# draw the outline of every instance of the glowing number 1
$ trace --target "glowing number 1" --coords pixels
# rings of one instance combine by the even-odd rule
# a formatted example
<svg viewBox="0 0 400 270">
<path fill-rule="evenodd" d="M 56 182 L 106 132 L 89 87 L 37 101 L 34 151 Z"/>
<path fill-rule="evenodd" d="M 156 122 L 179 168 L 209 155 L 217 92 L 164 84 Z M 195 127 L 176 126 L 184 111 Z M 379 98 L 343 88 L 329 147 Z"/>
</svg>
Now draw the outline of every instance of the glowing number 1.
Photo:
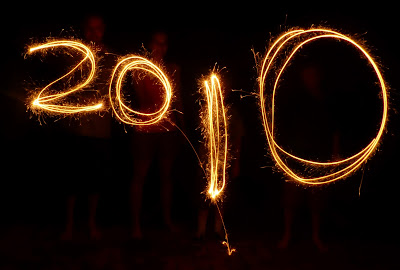
<svg viewBox="0 0 400 270">
<path fill-rule="evenodd" d="M 204 82 L 205 95 L 207 102 L 207 107 L 206 116 L 203 120 L 203 124 L 207 134 L 208 148 L 209 150 L 208 171 L 209 184 L 207 192 L 210 198 L 214 201 L 221 219 L 222 224 L 225 232 L 225 240 L 222 244 L 226 245 L 228 254 L 231 255 L 236 250 L 229 245 L 228 235 L 218 203 L 217 199 L 221 195 L 226 183 L 226 170 L 228 146 L 228 140 L 227 123 L 226 110 L 224 104 L 223 95 L 220 82 L 218 78 L 215 74 L 211 74 L 210 79 Z"/>
<path fill-rule="evenodd" d="M 94 55 L 89 48 L 81 43 L 74 41 L 62 40 L 60 41 L 55 41 L 33 47 L 29 49 L 29 54 L 39 50 L 60 47 L 64 47 L 71 48 L 78 51 L 84 55 L 84 58 L 68 72 L 59 78 L 49 84 L 40 91 L 37 97 L 32 103 L 33 108 L 38 107 L 56 113 L 65 113 L 69 114 L 81 112 L 97 110 L 102 107 L 102 102 L 95 105 L 84 106 L 62 105 L 56 104 L 57 102 L 69 95 L 85 87 L 90 83 L 94 76 L 96 67 Z M 61 80 L 67 77 L 77 70 L 85 61 L 90 61 L 91 69 L 87 78 L 84 82 L 61 93 L 49 94 L 46 95 L 52 85 Z"/>
<path fill-rule="evenodd" d="M 227 158 L 228 144 L 227 122 L 221 87 L 218 77 L 214 74 L 212 74 L 209 81 L 204 81 L 205 89 L 205 94 L 207 101 L 207 117 L 205 117 L 204 122 L 205 130 L 207 130 L 208 136 L 209 160 L 209 166 L 208 170 L 209 178 L 208 194 L 212 199 L 216 199 L 222 192 L 225 186 L 225 178 Z"/>
</svg>

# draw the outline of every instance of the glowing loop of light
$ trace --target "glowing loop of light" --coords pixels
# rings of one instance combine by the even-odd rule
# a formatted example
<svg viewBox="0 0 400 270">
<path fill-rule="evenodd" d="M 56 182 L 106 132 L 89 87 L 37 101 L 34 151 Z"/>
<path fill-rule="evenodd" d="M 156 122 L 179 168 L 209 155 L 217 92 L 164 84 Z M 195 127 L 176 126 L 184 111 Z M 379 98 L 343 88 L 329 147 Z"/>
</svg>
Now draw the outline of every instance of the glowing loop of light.
<svg viewBox="0 0 400 270">
<path fill-rule="evenodd" d="M 259 79 L 260 101 L 263 123 L 271 153 L 277 165 L 291 178 L 300 182 L 308 184 L 320 184 L 332 182 L 347 176 L 355 171 L 369 158 L 376 148 L 384 131 L 387 120 L 388 105 L 387 96 L 387 91 L 383 77 L 377 65 L 371 56 L 362 46 L 352 39 L 338 32 L 326 29 L 318 29 L 300 30 L 302 29 L 289 31 L 280 36 L 272 45 L 268 51 L 263 61 Z M 306 44 L 324 38 L 336 39 L 345 41 L 349 43 L 359 50 L 369 62 L 377 76 L 381 90 L 381 96 L 383 104 L 383 110 L 380 127 L 375 138 L 364 148 L 357 153 L 347 158 L 341 160 L 329 162 L 320 162 L 304 159 L 294 155 L 285 150 L 277 144 L 274 138 L 274 116 L 275 96 L 281 76 L 291 60 L 299 49 Z M 286 164 L 286 159 L 293 159 L 307 166 L 325 170 L 325 174 L 315 177 L 307 176 L 303 176 L 297 173 Z M 264 94 L 267 82 L 272 82 L 266 90 L 271 91 L 271 111 L 267 114 L 266 107 L 266 98 Z M 282 65 L 275 67 L 273 62 L 277 60 L 278 55 L 285 57 Z M 267 78 L 274 78 L 266 82 Z M 292 49 L 287 51 L 288 46 Z"/>
<path fill-rule="evenodd" d="M 209 81 L 204 81 L 205 89 L 205 94 L 207 102 L 207 115 L 204 124 L 205 124 L 208 137 L 209 160 L 208 164 L 209 166 L 208 170 L 209 178 L 208 194 L 212 199 L 216 199 L 221 193 L 225 187 L 227 155 L 228 145 L 227 122 L 221 87 L 218 77 L 216 75 L 212 74 Z"/>
<path fill-rule="evenodd" d="M 167 77 L 161 69 L 150 61 L 140 56 L 131 56 L 126 58 L 125 58 L 118 63 L 114 69 L 109 88 L 109 96 L 111 105 L 114 113 L 118 119 L 127 124 L 134 125 L 151 125 L 158 122 L 164 118 L 170 106 L 172 95 L 172 87 Z M 146 113 L 134 110 L 126 105 L 121 91 L 123 83 L 123 79 L 128 71 L 132 71 L 134 70 L 143 71 L 154 75 L 160 82 L 165 92 L 164 101 L 160 108 L 156 112 Z"/>
<path fill-rule="evenodd" d="M 54 41 L 29 48 L 29 53 L 32 53 L 36 51 L 46 49 L 58 47 L 64 47 L 76 50 L 84 55 L 84 58 L 68 72 L 59 78 L 55 80 L 42 89 L 32 103 L 33 108 L 37 107 L 56 113 L 65 113 L 69 114 L 81 112 L 92 111 L 99 110 L 102 106 L 102 102 L 95 105 L 83 106 L 64 105 L 56 104 L 58 99 L 59 102 L 68 95 L 85 87 L 90 83 L 94 76 L 96 67 L 94 55 L 88 47 L 79 42 L 67 40 L 63 40 L 59 41 Z M 86 61 L 90 61 L 90 72 L 85 81 L 78 85 L 60 93 L 45 95 L 45 93 L 49 91 L 50 87 L 57 82 L 69 76 L 77 70 Z"/>
</svg>

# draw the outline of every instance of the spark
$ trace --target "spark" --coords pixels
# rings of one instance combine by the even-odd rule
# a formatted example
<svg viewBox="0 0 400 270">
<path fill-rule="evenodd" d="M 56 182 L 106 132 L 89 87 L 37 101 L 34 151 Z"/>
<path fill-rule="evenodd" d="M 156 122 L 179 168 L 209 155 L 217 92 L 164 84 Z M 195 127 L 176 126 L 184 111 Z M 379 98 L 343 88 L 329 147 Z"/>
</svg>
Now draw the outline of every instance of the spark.
<svg viewBox="0 0 400 270">
<path fill-rule="evenodd" d="M 211 74 L 210 79 L 204 81 L 204 91 L 207 103 L 206 116 L 203 122 L 207 135 L 207 143 L 209 154 L 207 163 L 208 167 L 206 171 L 208 175 L 209 184 L 207 194 L 215 204 L 219 213 L 225 234 L 225 240 L 221 243 L 227 247 L 228 255 L 230 255 L 236 250 L 229 245 L 228 235 L 218 203 L 218 199 L 221 195 L 225 187 L 226 181 L 227 154 L 228 152 L 228 136 L 226 110 L 224 104 L 223 94 L 221 89 L 221 85 L 217 75 Z"/>
<path fill-rule="evenodd" d="M 80 106 L 60 104 L 60 100 L 73 93 L 89 85 L 94 76 L 96 68 L 96 63 L 95 58 L 91 50 L 80 42 L 68 40 L 61 40 L 57 41 L 54 41 L 42 44 L 29 48 L 29 53 L 33 53 L 40 50 L 44 50 L 58 47 L 62 47 L 75 50 L 83 54 L 84 58 L 68 72 L 59 78 L 53 81 L 41 90 L 35 99 L 31 102 L 32 108 L 40 108 L 51 112 L 65 114 L 70 114 L 82 112 L 95 111 L 102 108 L 103 104 L 99 103 L 94 105 Z M 90 71 L 86 79 L 81 83 L 60 93 L 45 94 L 50 90 L 51 86 L 75 72 L 78 68 L 82 66 L 86 61 L 90 61 Z"/>
<path fill-rule="evenodd" d="M 114 69 L 109 86 L 109 98 L 114 113 L 118 119 L 124 123 L 131 125 L 151 125 L 157 123 L 165 117 L 170 105 L 172 96 L 172 88 L 168 78 L 162 70 L 156 65 L 147 59 L 136 55 L 125 58 L 118 63 Z M 160 81 L 165 92 L 164 101 L 160 108 L 156 112 L 146 113 L 134 110 L 126 105 L 121 91 L 123 83 L 123 79 L 128 71 L 136 71 L 143 71 L 149 73 L 154 76 Z"/>
<path fill-rule="evenodd" d="M 386 127 L 388 107 L 387 87 L 378 66 L 369 53 L 359 43 L 347 36 L 333 30 L 316 28 L 305 30 L 300 29 L 289 31 L 280 36 L 271 46 L 263 60 L 259 80 L 259 90 L 262 119 L 270 151 L 278 167 L 281 169 L 291 178 L 302 183 L 315 185 L 327 183 L 335 181 L 345 177 L 356 171 L 369 158 L 376 148 Z M 298 50 L 310 42 L 325 38 L 341 40 L 347 42 L 354 47 L 366 58 L 373 69 L 379 81 L 379 85 L 381 89 L 381 96 L 383 105 L 383 109 L 381 121 L 379 129 L 376 135 L 367 146 L 357 153 L 347 158 L 335 161 L 327 162 L 320 162 L 301 158 L 288 152 L 278 145 L 274 137 L 274 118 L 275 96 L 279 83 L 280 78 L 286 68 Z M 315 177 L 301 175 L 290 168 L 286 162 L 287 159 L 293 159 L 309 167 L 321 169 L 325 172 L 323 175 Z M 265 107 L 267 100 L 264 93 L 267 89 L 272 92 L 270 112 L 268 114 Z M 276 67 L 274 65 L 278 55 L 284 55 L 284 59 L 283 64 Z M 270 81 L 266 81 L 267 77 L 274 78 Z M 288 47 L 291 50 L 287 51 Z M 268 82 L 268 87 L 265 86 Z"/>
</svg>

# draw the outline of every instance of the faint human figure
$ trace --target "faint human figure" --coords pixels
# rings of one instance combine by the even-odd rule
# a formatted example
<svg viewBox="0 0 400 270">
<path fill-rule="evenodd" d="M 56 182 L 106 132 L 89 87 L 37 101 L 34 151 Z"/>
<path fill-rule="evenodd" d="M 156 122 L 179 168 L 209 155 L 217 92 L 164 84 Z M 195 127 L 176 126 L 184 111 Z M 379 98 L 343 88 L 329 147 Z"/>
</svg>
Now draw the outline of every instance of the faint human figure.
<svg viewBox="0 0 400 270">
<path fill-rule="evenodd" d="M 103 18 L 101 15 L 97 15 L 93 14 L 94 15 L 90 15 L 85 18 L 83 27 L 85 39 L 90 42 L 92 42 L 98 47 L 101 49 L 105 50 L 104 43 L 104 37 L 106 26 Z"/>
<path fill-rule="evenodd" d="M 293 89 L 294 93 L 291 93 L 290 101 L 281 107 L 286 113 L 286 120 L 279 121 L 279 123 L 289 123 L 290 127 L 283 128 L 287 138 L 283 141 L 290 141 L 291 149 L 303 157 L 306 153 L 312 156 L 311 159 L 317 160 L 337 158 L 337 139 L 336 134 L 329 125 L 330 120 L 329 109 L 326 108 L 326 102 L 325 97 L 321 91 L 322 79 L 322 75 L 318 66 L 308 64 L 303 69 L 301 75 L 301 84 L 305 87 L 302 89 Z M 284 230 L 282 238 L 278 243 L 278 247 L 282 249 L 287 248 L 292 237 L 292 230 L 295 214 L 299 207 L 305 203 L 310 210 L 311 214 L 312 238 L 314 245 L 321 251 L 326 251 L 326 247 L 320 237 L 321 213 L 324 206 L 326 192 L 320 188 L 316 187 L 306 187 L 295 183 L 295 181 L 290 179 L 284 183 L 283 193 L 284 217 Z"/>
<path fill-rule="evenodd" d="M 96 224 L 96 215 L 100 194 L 110 175 L 111 171 L 110 159 L 111 151 L 111 115 L 104 111 L 81 115 L 79 119 L 80 123 L 78 127 L 75 127 L 75 132 L 74 140 L 68 151 L 74 152 L 70 154 L 73 159 L 71 165 L 74 169 L 74 173 L 70 175 L 67 180 L 70 188 L 67 201 L 66 227 L 61 239 L 68 240 L 72 238 L 74 219 L 74 210 L 78 194 L 88 196 L 88 220 L 89 234 L 91 239 L 99 239 L 101 236 Z M 105 30 L 105 24 L 103 18 L 98 15 L 91 15 L 86 17 L 84 24 L 84 34 L 85 40 L 91 42 L 96 51 L 99 60 L 96 64 L 104 67 L 97 71 L 97 75 L 92 85 L 92 87 L 79 94 L 83 99 L 94 102 L 101 100 L 104 108 L 108 108 L 107 103 L 109 71 L 107 62 L 111 60 L 106 53 L 106 49 L 103 43 L 103 39 Z"/>
<path fill-rule="evenodd" d="M 243 138 L 244 136 L 244 123 L 238 108 L 232 100 L 232 96 L 230 88 L 223 84 L 222 89 L 224 96 L 224 101 L 225 105 L 229 104 L 229 108 L 227 112 L 228 124 L 228 138 L 229 150 L 228 154 L 230 167 L 229 165 L 226 171 L 226 176 L 228 181 L 226 184 L 225 193 L 229 189 L 230 183 L 240 176 L 240 162 Z M 215 205 L 210 201 L 200 194 L 202 193 L 206 193 L 206 189 L 208 180 L 205 178 L 203 170 L 199 167 L 196 179 L 196 192 L 195 196 L 197 211 L 197 226 L 195 236 L 196 239 L 201 240 L 206 237 L 207 225 L 210 221 L 213 221 L 213 232 L 216 237 L 221 240 L 225 240 L 225 233 L 223 227 L 221 216 L 223 213 L 223 203 L 219 205 L 220 213 Z M 200 148 L 200 157 L 206 159 L 209 154 L 204 144 Z"/>
<path fill-rule="evenodd" d="M 157 162 L 159 172 L 161 187 L 161 194 L 162 212 L 164 224 L 171 232 L 176 230 L 171 217 L 172 192 L 173 184 L 172 173 L 173 165 L 179 149 L 181 136 L 178 132 L 178 129 L 170 122 L 182 127 L 182 117 L 174 111 L 175 109 L 182 112 L 182 108 L 179 85 L 180 79 L 180 72 L 179 67 L 175 64 L 166 61 L 166 57 L 168 49 L 168 35 L 164 32 L 157 32 L 152 35 L 149 45 L 151 61 L 162 66 L 163 71 L 166 73 L 173 85 L 173 98 L 168 116 L 156 124 L 145 126 L 135 126 L 135 130 L 132 137 L 133 167 L 133 178 L 131 183 L 130 196 L 131 200 L 132 236 L 133 239 L 142 239 L 142 234 L 140 217 L 141 213 L 143 194 L 143 187 L 151 165 L 153 162 Z M 139 76 L 132 74 L 133 85 L 136 105 L 139 111 L 148 113 L 156 111 L 163 102 L 164 96 L 163 97 L 164 90 L 158 81 L 150 75 L 146 74 Z"/>
<path fill-rule="evenodd" d="M 318 191 L 319 190 L 315 191 L 299 186 L 292 182 L 285 182 L 284 191 L 284 233 L 282 238 L 278 244 L 279 248 L 283 249 L 287 248 L 292 237 L 292 228 L 296 211 L 302 203 L 306 203 L 311 211 L 312 235 L 312 239 L 316 247 L 321 251 L 326 251 L 326 248 L 322 241 L 320 237 L 320 226 L 321 222 L 320 219 L 321 213 L 323 206 L 323 199 L 319 193 L 318 195 Z"/>
</svg>

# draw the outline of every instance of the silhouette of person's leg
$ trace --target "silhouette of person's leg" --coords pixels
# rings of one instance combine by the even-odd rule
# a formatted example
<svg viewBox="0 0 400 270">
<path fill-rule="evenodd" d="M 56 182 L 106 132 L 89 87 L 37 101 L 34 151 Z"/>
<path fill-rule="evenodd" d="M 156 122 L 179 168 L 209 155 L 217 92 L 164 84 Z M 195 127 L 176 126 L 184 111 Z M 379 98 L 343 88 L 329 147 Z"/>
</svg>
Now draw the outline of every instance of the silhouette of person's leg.
<svg viewBox="0 0 400 270">
<path fill-rule="evenodd" d="M 222 209 L 221 211 L 221 215 L 220 214 L 217 208 L 218 207 L 211 205 L 213 206 L 203 206 L 199 208 L 199 210 L 197 218 L 197 230 L 195 236 L 198 239 L 204 238 L 206 233 L 207 223 L 207 222 L 209 218 L 210 207 L 216 208 L 211 210 L 214 214 L 214 232 L 216 237 L 223 239 L 225 238 L 221 216 L 223 214 Z"/>
<path fill-rule="evenodd" d="M 198 239 L 204 238 L 205 237 L 207 221 L 209 212 L 209 209 L 204 207 L 200 207 L 198 211 L 197 222 L 197 230 L 195 236 Z"/>
<path fill-rule="evenodd" d="M 62 191 L 66 196 L 65 223 L 65 227 L 60 237 L 60 239 L 64 241 L 68 241 L 72 240 L 74 223 L 74 215 L 77 197 L 80 192 L 80 179 L 81 161 L 79 157 L 75 159 L 77 164 L 73 166 L 67 170 L 59 175 L 60 179 L 63 183 L 62 187 Z M 75 136 L 70 136 L 63 134 L 61 138 L 61 141 L 65 142 L 62 149 L 56 159 L 63 163 L 69 164 L 71 160 L 75 158 L 76 153 L 80 153 L 80 146 L 81 146 L 79 138 Z"/>
<path fill-rule="evenodd" d="M 322 208 L 323 200 L 319 194 L 315 194 L 311 193 L 309 199 L 309 206 L 311 211 L 312 225 L 312 239 L 315 245 L 319 250 L 319 251 L 323 252 L 327 251 L 327 249 L 320 237 L 321 213 Z"/>
<path fill-rule="evenodd" d="M 161 193 L 161 198 L 163 215 L 163 219 L 165 224 L 170 231 L 176 231 L 176 228 L 173 223 L 171 213 L 172 205 L 173 185 L 173 181 L 172 176 L 174 163 L 179 152 L 179 141 L 176 139 L 179 138 L 175 132 L 170 132 L 161 135 L 159 139 L 160 143 L 158 156 L 159 160 L 160 171 Z"/>
<path fill-rule="evenodd" d="M 74 217 L 74 210 L 76 202 L 76 195 L 71 195 L 67 197 L 66 212 L 66 220 L 65 229 L 61 236 L 61 240 L 68 241 L 70 241 L 72 238 L 73 231 Z"/>
<path fill-rule="evenodd" d="M 172 198 L 173 187 L 172 178 L 172 169 L 174 160 L 172 155 L 168 156 L 160 157 L 159 162 L 160 169 L 161 195 L 162 208 L 163 218 L 165 224 L 171 231 L 175 230 L 172 220 L 171 216 Z"/>
<path fill-rule="evenodd" d="M 320 214 L 314 210 L 312 210 L 312 239 L 314 243 L 320 251 L 324 251 L 326 249 L 322 242 L 320 238 Z"/>
<path fill-rule="evenodd" d="M 285 249 L 287 248 L 290 240 L 291 239 L 292 227 L 294 215 L 294 210 L 292 207 L 286 206 L 284 209 L 284 231 L 282 239 L 280 240 L 278 244 L 278 248 Z"/>
<path fill-rule="evenodd" d="M 94 240 L 98 240 L 101 236 L 101 235 L 97 228 L 96 221 L 96 215 L 99 198 L 99 194 L 97 193 L 95 194 L 90 194 L 88 199 L 89 213 L 89 217 L 88 222 L 89 232 L 90 238 Z"/>
<path fill-rule="evenodd" d="M 220 207 L 220 211 L 218 211 L 217 207 L 215 204 L 214 215 L 214 232 L 218 238 L 225 239 L 225 238 L 222 221 L 223 211 Z"/>
<path fill-rule="evenodd" d="M 130 190 L 131 204 L 132 231 L 132 238 L 137 239 L 141 239 L 142 235 L 140 221 L 140 216 L 142 204 L 143 188 L 146 176 L 148 171 L 151 164 L 151 159 L 147 158 L 139 158 L 135 160 L 133 168 L 134 172 Z"/>
<path fill-rule="evenodd" d="M 98 228 L 96 218 L 97 218 L 99 199 L 105 190 L 106 184 L 111 174 L 110 158 L 111 154 L 111 147 L 109 139 L 105 138 L 88 138 L 85 143 L 87 152 L 92 153 L 92 157 L 87 161 L 84 168 L 86 171 L 85 177 L 87 184 L 86 188 L 88 195 L 88 221 L 89 235 L 91 239 L 96 240 L 101 239 L 101 232 Z"/>
<path fill-rule="evenodd" d="M 284 192 L 283 196 L 284 202 L 283 201 L 284 207 L 284 230 L 282 238 L 278 244 L 278 248 L 283 249 L 287 248 L 292 237 L 292 227 L 294 219 L 295 209 L 296 211 L 297 206 L 301 201 L 301 195 L 300 187 L 296 187 L 293 183 L 285 182 L 283 192 Z"/>
<path fill-rule="evenodd" d="M 207 222 L 209 214 L 210 205 L 208 199 L 205 198 L 204 192 L 206 188 L 206 181 L 204 172 L 199 165 L 196 173 L 195 180 L 195 184 L 194 193 L 192 196 L 194 199 L 194 204 L 197 209 L 197 226 L 195 236 L 196 239 L 203 239 L 206 234 Z M 206 157 L 207 149 L 204 147 L 200 147 L 198 151 L 200 157 Z"/>
</svg>

